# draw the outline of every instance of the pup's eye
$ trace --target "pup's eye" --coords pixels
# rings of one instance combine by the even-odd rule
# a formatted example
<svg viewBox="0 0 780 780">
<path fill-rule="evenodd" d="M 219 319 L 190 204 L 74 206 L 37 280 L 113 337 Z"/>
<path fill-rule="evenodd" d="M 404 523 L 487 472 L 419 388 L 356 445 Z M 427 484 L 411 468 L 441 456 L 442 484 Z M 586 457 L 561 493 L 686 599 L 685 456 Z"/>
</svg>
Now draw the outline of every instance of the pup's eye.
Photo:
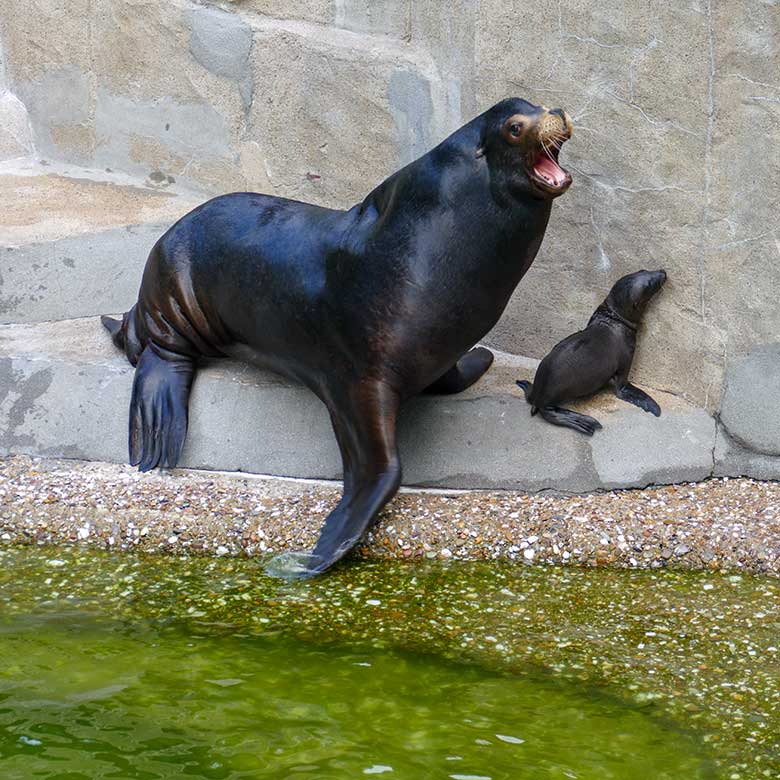
<svg viewBox="0 0 780 780">
<path fill-rule="evenodd" d="M 516 122 L 511 124 L 509 128 L 510 134 L 515 137 L 519 137 L 521 133 L 522 129 L 522 124 Z"/>
</svg>

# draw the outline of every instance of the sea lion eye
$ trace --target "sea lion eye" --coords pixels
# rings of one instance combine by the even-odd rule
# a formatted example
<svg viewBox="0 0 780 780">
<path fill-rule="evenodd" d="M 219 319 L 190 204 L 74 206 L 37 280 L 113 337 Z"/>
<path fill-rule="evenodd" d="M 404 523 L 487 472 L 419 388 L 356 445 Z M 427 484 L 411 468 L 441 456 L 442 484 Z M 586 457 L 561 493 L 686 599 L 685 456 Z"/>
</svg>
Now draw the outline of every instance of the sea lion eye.
<svg viewBox="0 0 780 780">
<path fill-rule="evenodd" d="M 525 125 L 522 115 L 513 115 L 506 119 L 502 127 L 501 132 L 505 140 L 511 144 L 516 145 L 522 141 Z"/>
</svg>

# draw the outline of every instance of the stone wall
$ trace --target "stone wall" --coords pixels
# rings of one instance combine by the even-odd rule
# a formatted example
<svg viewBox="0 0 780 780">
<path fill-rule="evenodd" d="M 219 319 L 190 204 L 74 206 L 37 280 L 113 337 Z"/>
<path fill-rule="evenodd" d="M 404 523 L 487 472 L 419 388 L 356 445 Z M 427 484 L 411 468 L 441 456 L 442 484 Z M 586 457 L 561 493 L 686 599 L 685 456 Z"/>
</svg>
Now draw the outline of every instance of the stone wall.
<svg viewBox="0 0 780 780">
<path fill-rule="evenodd" d="M 776 1 L 720 0 L 646 3 L 635 0 L 588 2 L 374 0 L 203 0 L 4 0 L 0 27 L 6 67 L 0 76 L 0 99 L 26 105 L 38 156 L 130 172 L 160 184 L 170 177 L 206 193 L 253 189 L 339 207 L 353 203 L 393 170 L 427 150 L 469 118 L 508 94 L 566 108 L 575 120 L 575 132 L 561 159 L 576 177 L 573 189 L 556 204 L 545 245 L 489 342 L 500 349 L 537 357 L 585 321 L 616 277 L 639 268 L 665 267 L 671 279 L 649 315 L 635 365 L 635 381 L 680 394 L 711 409 L 718 405 L 725 368 L 756 344 L 780 340 L 780 231 L 777 226 L 780 185 L 780 5 Z"/>
</svg>

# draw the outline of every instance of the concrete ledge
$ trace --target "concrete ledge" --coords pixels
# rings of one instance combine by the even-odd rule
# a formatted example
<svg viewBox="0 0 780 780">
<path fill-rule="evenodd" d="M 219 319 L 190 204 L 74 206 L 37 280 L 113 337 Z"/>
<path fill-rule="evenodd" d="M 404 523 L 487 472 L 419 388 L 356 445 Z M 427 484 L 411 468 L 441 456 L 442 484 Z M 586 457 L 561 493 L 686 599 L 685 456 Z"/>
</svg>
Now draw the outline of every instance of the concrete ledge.
<svg viewBox="0 0 780 780">
<path fill-rule="evenodd" d="M 0 322 L 32 322 L 95 315 L 108 311 L 124 311 L 134 303 L 148 253 L 161 234 L 177 219 L 205 198 L 189 193 L 157 190 L 126 177 L 60 166 L 34 166 L 27 163 L 0 166 L 0 210 L 3 215 L 0 231 Z"/>
<path fill-rule="evenodd" d="M 401 418 L 399 436 L 405 484 L 463 488 L 494 488 L 536 491 L 548 489 L 577 492 L 702 479 L 712 474 L 716 422 L 704 412 L 670 395 L 654 393 L 664 412 L 659 420 L 606 394 L 579 408 L 599 418 L 605 427 L 591 439 L 531 417 L 528 406 L 514 387 L 515 378 L 533 375 L 533 362 L 502 355 L 482 382 L 459 396 L 418 398 L 408 403 Z M 53 323 L 7 325 L 0 327 L 0 454 L 23 454 L 125 463 L 127 415 L 133 370 L 111 344 L 96 317 Z M 187 467 L 330 479 L 340 475 L 340 460 L 325 408 L 307 389 L 243 364 L 220 360 L 199 370 L 191 401 L 191 424 L 182 464 Z"/>
</svg>

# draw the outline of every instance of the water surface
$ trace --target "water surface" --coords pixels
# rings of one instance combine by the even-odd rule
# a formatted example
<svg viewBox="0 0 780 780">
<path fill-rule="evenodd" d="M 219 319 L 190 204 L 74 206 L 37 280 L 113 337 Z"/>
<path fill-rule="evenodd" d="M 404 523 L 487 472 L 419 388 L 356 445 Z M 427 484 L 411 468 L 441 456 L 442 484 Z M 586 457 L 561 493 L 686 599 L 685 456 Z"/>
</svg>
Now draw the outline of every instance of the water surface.
<svg viewBox="0 0 780 780">
<path fill-rule="evenodd" d="M 356 564 L 314 582 L 283 583 L 266 577 L 254 561 L 117 555 L 63 548 L 0 548 L 0 777 L 5 778 L 361 778 L 377 774 L 389 778 L 755 778 L 779 776 L 780 762 L 777 740 L 780 679 L 778 585 L 774 580 L 682 574 L 567 570 L 496 564 Z"/>
</svg>

